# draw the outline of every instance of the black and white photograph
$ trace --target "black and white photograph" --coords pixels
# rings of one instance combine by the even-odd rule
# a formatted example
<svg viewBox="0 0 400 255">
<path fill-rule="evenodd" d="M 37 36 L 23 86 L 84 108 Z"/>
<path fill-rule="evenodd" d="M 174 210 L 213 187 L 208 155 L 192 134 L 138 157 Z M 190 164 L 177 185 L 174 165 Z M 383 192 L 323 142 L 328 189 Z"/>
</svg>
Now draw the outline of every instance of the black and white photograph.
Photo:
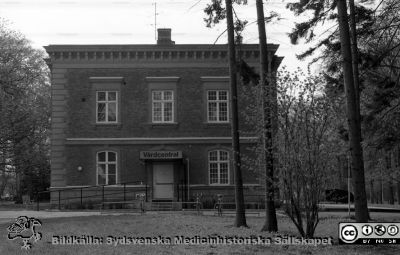
<svg viewBox="0 0 400 255">
<path fill-rule="evenodd" d="M 400 0 L 390 0 L 0 0 L 0 254 L 74 254 L 278 254 L 333 254 L 400 254 Z"/>
</svg>

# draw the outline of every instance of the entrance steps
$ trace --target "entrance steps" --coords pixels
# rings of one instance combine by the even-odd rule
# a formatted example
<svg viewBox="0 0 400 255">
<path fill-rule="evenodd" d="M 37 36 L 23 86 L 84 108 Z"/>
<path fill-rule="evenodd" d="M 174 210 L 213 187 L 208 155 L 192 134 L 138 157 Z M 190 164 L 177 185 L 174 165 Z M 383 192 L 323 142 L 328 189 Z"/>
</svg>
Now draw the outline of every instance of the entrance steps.
<svg viewBox="0 0 400 255">
<path fill-rule="evenodd" d="M 153 200 L 153 201 L 146 203 L 146 208 L 148 208 L 148 210 L 159 211 L 175 211 L 182 210 L 182 202 L 178 202 L 169 200 L 165 201 L 166 200 Z"/>
<path fill-rule="evenodd" d="M 141 208 L 140 201 L 136 200 L 133 200 L 129 201 L 112 201 L 104 202 L 100 204 L 100 208 L 103 210 L 140 210 Z"/>
<path fill-rule="evenodd" d="M 150 210 L 157 211 L 172 211 L 174 207 L 172 202 L 151 202 Z"/>
</svg>

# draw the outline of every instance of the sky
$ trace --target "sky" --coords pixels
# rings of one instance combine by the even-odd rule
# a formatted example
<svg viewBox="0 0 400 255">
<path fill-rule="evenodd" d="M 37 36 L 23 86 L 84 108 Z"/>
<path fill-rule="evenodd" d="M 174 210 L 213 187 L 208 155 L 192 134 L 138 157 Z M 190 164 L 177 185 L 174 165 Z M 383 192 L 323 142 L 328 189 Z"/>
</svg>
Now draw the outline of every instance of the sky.
<svg viewBox="0 0 400 255">
<path fill-rule="evenodd" d="M 10 21 L 10 27 L 23 33 L 32 43 L 35 48 L 53 44 L 155 44 L 155 16 L 156 18 L 156 28 L 172 28 L 172 40 L 179 44 L 213 44 L 226 28 L 225 21 L 211 28 L 207 28 L 203 20 L 206 16 L 203 10 L 210 0 L 62 0 L 0 0 L 0 17 Z M 281 19 L 266 25 L 268 43 L 280 44 L 277 55 L 285 57 L 281 65 L 293 70 L 299 67 L 303 69 L 307 68 L 307 61 L 298 61 L 295 54 L 304 51 L 308 46 L 302 44 L 292 45 L 287 35 L 292 30 L 295 21 L 299 21 L 299 17 L 295 17 L 286 7 L 288 0 L 268 0 L 263 3 L 266 17 L 271 10 L 280 14 Z M 244 43 L 258 43 L 255 0 L 248 0 L 248 5 L 242 6 L 234 5 L 235 11 L 239 18 L 248 20 L 249 24 L 243 33 Z M 226 33 L 220 37 L 216 43 L 222 44 L 227 42 Z"/>
</svg>

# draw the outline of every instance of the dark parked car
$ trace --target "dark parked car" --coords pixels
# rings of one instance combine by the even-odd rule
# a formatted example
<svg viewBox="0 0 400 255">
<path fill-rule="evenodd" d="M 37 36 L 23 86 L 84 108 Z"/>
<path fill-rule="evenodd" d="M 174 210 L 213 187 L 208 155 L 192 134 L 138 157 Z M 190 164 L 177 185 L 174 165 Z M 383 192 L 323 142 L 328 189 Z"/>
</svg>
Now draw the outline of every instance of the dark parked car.
<svg viewBox="0 0 400 255">
<path fill-rule="evenodd" d="M 348 192 L 347 190 L 335 189 L 328 189 L 330 190 L 325 190 L 325 195 L 326 201 L 338 203 L 348 203 Z M 350 193 L 350 201 L 353 202 L 354 202 L 354 197 L 352 193 Z"/>
</svg>

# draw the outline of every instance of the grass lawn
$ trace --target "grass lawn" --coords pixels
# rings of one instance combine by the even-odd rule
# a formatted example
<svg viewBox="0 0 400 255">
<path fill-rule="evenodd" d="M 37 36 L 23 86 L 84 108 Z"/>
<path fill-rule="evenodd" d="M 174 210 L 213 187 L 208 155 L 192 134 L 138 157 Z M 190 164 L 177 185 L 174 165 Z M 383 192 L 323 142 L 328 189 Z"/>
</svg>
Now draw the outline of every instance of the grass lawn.
<svg viewBox="0 0 400 255">
<path fill-rule="evenodd" d="M 274 244 L 266 245 L 212 245 L 208 244 L 196 245 L 175 244 L 167 245 L 119 245 L 115 246 L 106 244 L 106 236 L 124 237 L 155 237 L 160 236 L 164 237 L 185 236 L 190 237 L 197 236 L 206 237 L 210 235 L 247 237 L 260 235 L 273 238 L 273 234 L 263 233 L 259 231 L 264 221 L 264 218 L 252 217 L 247 218 L 249 228 L 236 228 L 232 226 L 234 217 L 201 216 L 179 213 L 165 213 L 138 215 L 129 214 L 63 218 L 41 219 L 43 225 L 37 228 L 43 235 L 42 240 L 35 243 L 31 250 L 27 252 L 20 249 L 22 243 L 21 239 L 11 241 L 7 239 L 7 226 L 13 222 L 0 224 L 1 233 L 0 240 L 0 254 L 123 254 L 341 254 L 400 254 L 400 245 L 394 246 L 343 246 L 337 245 L 338 222 L 347 220 L 338 216 L 340 214 L 330 213 L 322 214 L 321 221 L 316 232 L 316 236 L 323 237 L 333 236 L 335 244 L 327 246 L 319 246 L 281 245 Z M 52 236 L 79 236 L 86 235 L 104 238 L 104 244 L 98 245 L 52 245 Z M 279 216 L 279 235 L 298 235 L 295 227 L 287 217 Z M 376 220 L 400 222 L 400 215 L 394 214 L 389 214 L 384 218 L 380 215 L 371 215 Z"/>
</svg>

